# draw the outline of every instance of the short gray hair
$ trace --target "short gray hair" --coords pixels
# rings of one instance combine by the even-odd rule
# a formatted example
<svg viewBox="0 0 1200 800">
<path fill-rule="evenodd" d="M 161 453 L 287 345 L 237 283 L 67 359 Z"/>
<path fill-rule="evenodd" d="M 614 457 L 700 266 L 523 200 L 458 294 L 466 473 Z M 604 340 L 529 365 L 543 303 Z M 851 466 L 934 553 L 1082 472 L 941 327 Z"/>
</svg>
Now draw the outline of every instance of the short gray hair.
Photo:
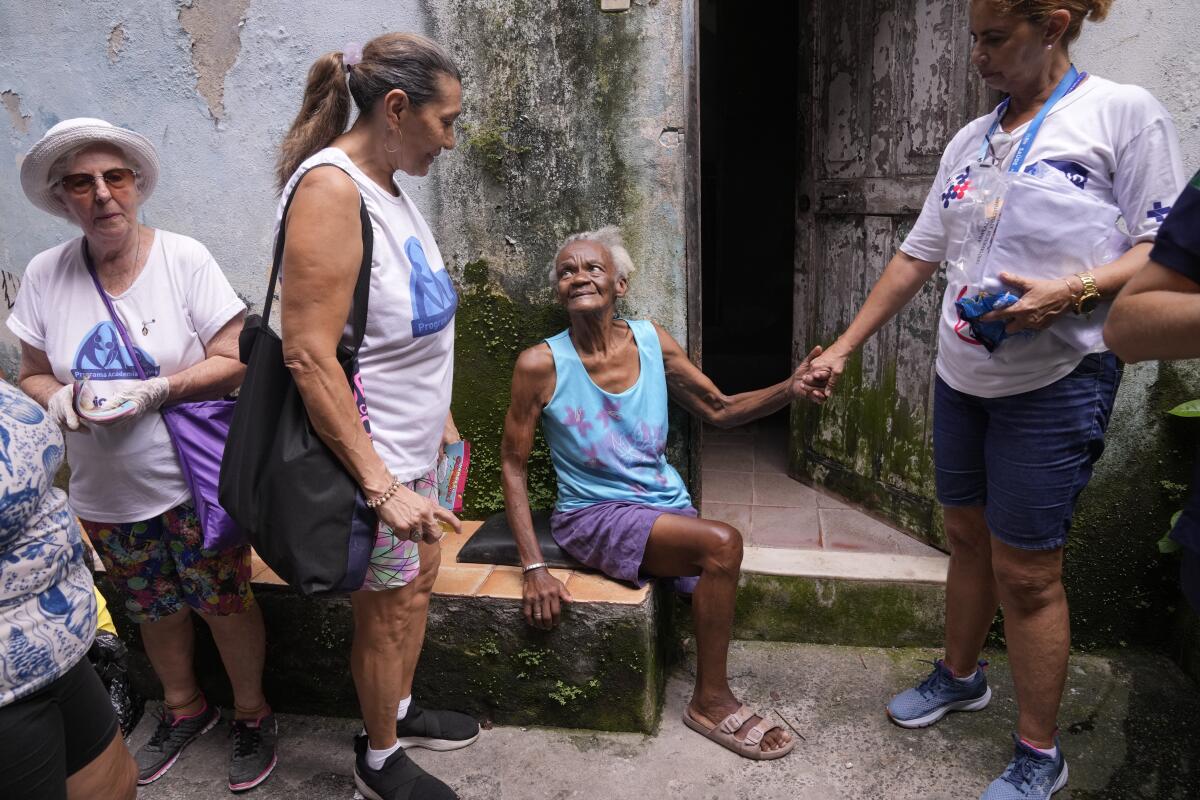
<svg viewBox="0 0 1200 800">
<path fill-rule="evenodd" d="M 129 154 L 125 149 L 114 143 L 96 140 L 82 144 L 69 150 L 55 160 L 48 172 L 48 177 L 52 187 L 58 187 L 62 178 L 66 176 L 72 162 L 80 153 L 95 147 L 104 147 L 113 149 L 119 152 L 126 166 L 136 172 L 135 186 L 141 195 L 143 191 L 143 183 L 146 172 L 145 167 Z"/>
<path fill-rule="evenodd" d="M 555 285 L 558 280 L 556 264 L 558 254 L 569 245 L 578 241 L 591 241 L 599 243 L 609 251 L 618 278 L 629 280 L 636 268 L 624 244 L 620 228 L 614 225 L 609 225 L 595 230 L 576 233 L 569 236 L 560 243 L 549 266 L 548 276 L 551 286 Z"/>
</svg>

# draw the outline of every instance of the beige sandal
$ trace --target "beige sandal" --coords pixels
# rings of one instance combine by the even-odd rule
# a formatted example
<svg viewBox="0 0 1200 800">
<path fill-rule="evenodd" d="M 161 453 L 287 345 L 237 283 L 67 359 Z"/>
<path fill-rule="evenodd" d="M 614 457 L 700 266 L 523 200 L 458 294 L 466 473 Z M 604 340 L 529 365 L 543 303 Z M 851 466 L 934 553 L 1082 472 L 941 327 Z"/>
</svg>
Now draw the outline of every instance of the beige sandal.
<svg viewBox="0 0 1200 800">
<path fill-rule="evenodd" d="M 773 723 L 764 715 L 759 715 L 746 705 L 741 705 L 737 711 L 727 716 L 721 723 L 710 728 L 692 718 L 686 707 L 683 714 L 683 724 L 712 741 L 741 756 L 753 760 L 770 760 L 780 758 L 790 753 L 796 743 L 794 738 L 785 745 L 775 750 L 767 751 L 762 750 L 760 745 L 765 734 L 771 730 L 780 726 Z M 745 739 L 737 739 L 736 734 L 748 720 L 757 715 L 761 717 L 759 722 L 747 731 Z"/>
</svg>

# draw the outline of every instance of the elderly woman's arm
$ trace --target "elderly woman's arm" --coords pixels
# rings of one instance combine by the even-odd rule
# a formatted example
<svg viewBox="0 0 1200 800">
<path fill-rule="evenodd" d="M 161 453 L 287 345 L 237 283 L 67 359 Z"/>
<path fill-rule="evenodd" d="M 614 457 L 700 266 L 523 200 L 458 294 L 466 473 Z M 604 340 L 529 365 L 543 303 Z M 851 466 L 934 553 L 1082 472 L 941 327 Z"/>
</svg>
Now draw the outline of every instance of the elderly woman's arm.
<svg viewBox="0 0 1200 800">
<path fill-rule="evenodd" d="M 246 367 L 239 361 L 238 340 L 245 316 L 243 311 L 229 321 L 204 345 L 206 358 L 196 365 L 168 377 L 169 390 L 165 403 L 222 398 L 241 385 Z"/>
<path fill-rule="evenodd" d="M 20 345 L 20 360 L 18 378 L 18 385 L 24 392 L 44 407 L 48 406 L 50 398 L 64 386 L 54 375 L 52 367 L 45 352 L 23 341 Z"/>
<path fill-rule="evenodd" d="M 358 189 L 343 171 L 330 167 L 318 167 L 306 174 L 296 191 L 285 224 L 288 228 L 283 257 L 284 282 L 281 297 L 281 319 L 284 361 L 293 376 L 316 433 L 342 463 L 370 499 L 381 496 L 392 486 L 393 478 L 362 425 L 357 403 L 335 354 L 349 314 L 362 255 Z M 435 502 L 401 486 L 377 511 L 382 522 L 400 532 L 420 530 L 428 541 L 439 539 L 438 518 L 460 530 L 458 519 Z M 397 375 L 398 384 L 402 385 L 403 375 Z"/>
<path fill-rule="evenodd" d="M 1150 260 L 1129 282 L 1114 302 L 1104 328 L 1104 341 L 1124 361 L 1135 362 L 1152 359 L 1181 359 L 1200 358 L 1200 285 L 1182 274 Z"/>
<path fill-rule="evenodd" d="M 655 323 L 663 355 L 665 372 L 670 396 L 690 412 L 709 424 L 723 428 L 734 427 L 770 414 L 786 406 L 793 400 L 807 396 L 808 390 L 802 379 L 811 372 L 811 362 L 821 354 L 821 347 L 814 348 L 789 378 L 766 388 L 733 395 L 724 395 L 712 381 L 691 362 L 682 348 L 669 333 Z"/>
<path fill-rule="evenodd" d="M 502 480 L 507 520 L 517 545 L 522 564 L 527 565 L 543 562 L 543 555 L 534 532 L 527 490 L 527 465 L 541 411 L 554 390 L 555 374 L 553 356 L 548 346 L 540 344 L 523 352 L 515 364 L 510 404 L 506 417 L 501 448 Z M 542 567 L 523 574 L 523 611 L 528 624 L 548 630 L 559 623 L 561 603 L 573 600 L 564 585 Z"/>
</svg>

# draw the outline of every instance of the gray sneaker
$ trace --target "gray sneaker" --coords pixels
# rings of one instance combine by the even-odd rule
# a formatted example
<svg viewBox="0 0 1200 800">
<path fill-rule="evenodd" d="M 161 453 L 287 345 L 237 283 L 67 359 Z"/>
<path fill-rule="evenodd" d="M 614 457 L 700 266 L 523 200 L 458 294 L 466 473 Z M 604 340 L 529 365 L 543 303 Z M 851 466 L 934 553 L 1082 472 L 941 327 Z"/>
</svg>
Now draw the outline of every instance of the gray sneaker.
<svg viewBox="0 0 1200 800">
<path fill-rule="evenodd" d="M 980 711 L 990 703 L 991 693 L 987 683 L 984 667 L 987 662 L 981 661 L 973 679 L 965 682 L 955 678 L 949 668 L 940 659 L 935 662 L 933 671 L 922 683 L 897 695 L 887 706 L 887 712 L 892 721 L 904 728 L 919 728 L 931 725 L 951 711 Z"/>
<path fill-rule="evenodd" d="M 176 717 L 164 708 L 159 711 L 157 727 L 147 743 L 142 746 L 134 756 L 138 769 L 138 785 L 146 785 L 158 779 L 170 769 L 186 746 L 216 725 L 220 718 L 220 710 L 206 701 L 203 709 L 195 714 L 184 717 Z"/>
<path fill-rule="evenodd" d="M 255 721 L 232 720 L 230 734 L 234 742 L 229 765 L 228 786 L 231 791 L 240 792 L 254 788 L 267 779 L 277 764 L 276 743 L 278 734 L 276 717 L 271 712 Z"/>
</svg>

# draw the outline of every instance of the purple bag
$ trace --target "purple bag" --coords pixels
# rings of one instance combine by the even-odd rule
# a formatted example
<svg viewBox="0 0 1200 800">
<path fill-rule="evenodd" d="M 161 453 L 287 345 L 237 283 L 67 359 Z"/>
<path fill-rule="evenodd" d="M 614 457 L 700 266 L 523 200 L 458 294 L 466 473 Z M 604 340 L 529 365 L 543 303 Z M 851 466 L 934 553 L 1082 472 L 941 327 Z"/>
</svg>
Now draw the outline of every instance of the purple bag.
<svg viewBox="0 0 1200 800">
<path fill-rule="evenodd" d="M 209 550 L 222 550 L 244 544 L 246 540 L 243 532 L 219 503 L 217 493 L 221 462 L 235 407 L 233 399 L 181 403 L 161 408 L 161 414 L 177 453 L 184 479 L 192 494 L 194 508 L 202 530 L 202 548 Z M 94 284 L 122 340 L 141 379 L 145 380 L 146 376 L 126 328 L 99 282 L 85 240 L 83 244 L 83 255 Z"/>
</svg>

